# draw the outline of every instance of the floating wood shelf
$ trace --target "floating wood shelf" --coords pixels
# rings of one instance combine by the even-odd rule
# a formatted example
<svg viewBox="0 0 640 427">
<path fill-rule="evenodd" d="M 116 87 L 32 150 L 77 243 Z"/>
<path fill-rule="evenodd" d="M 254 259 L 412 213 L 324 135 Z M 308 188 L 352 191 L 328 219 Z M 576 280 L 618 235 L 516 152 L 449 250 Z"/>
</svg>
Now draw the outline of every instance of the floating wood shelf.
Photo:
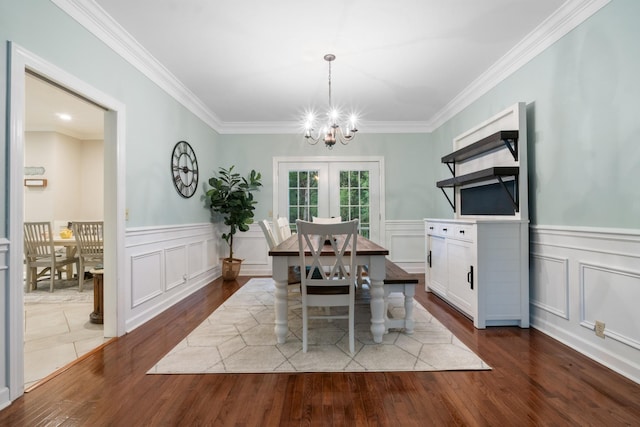
<svg viewBox="0 0 640 427">
<path fill-rule="evenodd" d="M 460 176 L 455 176 L 451 178 L 439 181 L 435 184 L 440 188 L 449 188 L 463 185 L 488 180 L 494 178 L 506 176 L 518 176 L 519 172 L 519 167 L 493 167 Z"/>
<path fill-rule="evenodd" d="M 443 157 L 441 158 L 442 163 L 451 163 L 460 162 L 503 146 L 507 147 L 513 156 L 516 162 L 518 159 L 518 148 L 517 143 L 519 134 L 517 130 L 510 130 L 506 131 L 499 131 L 474 143 L 473 143 Z"/>
</svg>

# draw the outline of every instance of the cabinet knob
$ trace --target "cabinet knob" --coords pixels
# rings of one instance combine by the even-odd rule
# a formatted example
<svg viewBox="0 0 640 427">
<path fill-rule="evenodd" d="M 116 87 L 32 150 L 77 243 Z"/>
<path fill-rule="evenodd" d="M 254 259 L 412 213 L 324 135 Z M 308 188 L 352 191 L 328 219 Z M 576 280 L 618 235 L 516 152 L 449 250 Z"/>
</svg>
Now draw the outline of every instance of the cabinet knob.
<svg viewBox="0 0 640 427">
<path fill-rule="evenodd" d="M 460 230 L 459 232 L 460 234 L 464 234 L 466 232 L 464 230 Z"/>
<path fill-rule="evenodd" d="M 443 231 L 447 232 L 445 231 L 449 230 L 447 228 L 443 228 Z"/>
<path fill-rule="evenodd" d="M 430 226 L 429 229 L 432 230 L 435 228 L 432 226 Z"/>
</svg>

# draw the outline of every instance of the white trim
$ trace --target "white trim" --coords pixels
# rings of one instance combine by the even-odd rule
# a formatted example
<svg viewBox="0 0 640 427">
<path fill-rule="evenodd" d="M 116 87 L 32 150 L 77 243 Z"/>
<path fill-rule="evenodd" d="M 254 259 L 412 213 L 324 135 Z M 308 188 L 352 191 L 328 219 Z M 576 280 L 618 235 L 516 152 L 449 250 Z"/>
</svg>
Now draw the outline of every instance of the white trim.
<svg viewBox="0 0 640 427">
<path fill-rule="evenodd" d="M 501 58 L 480 75 L 428 121 L 428 127 L 433 130 L 441 126 L 471 104 L 518 70 L 538 55 L 610 2 L 612 0 L 568 0 L 559 9 L 536 28 Z"/>
<path fill-rule="evenodd" d="M 50 0 L 165 91 L 219 133 L 224 134 L 294 134 L 300 132 L 300 124 L 296 122 L 224 122 L 213 112 L 192 92 L 158 61 L 93 0 Z M 428 133 L 436 129 L 461 111 L 591 16 L 612 0 L 568 0 L 552 15 L 535 29 L 506 54 L 464 89 L 442 109 L 432 117 L 424 121 L 402 122 L 373 122 L 362 124 L 362 133 Z"/>
<path fill-rule="evenodd" d="M 105 226 L 110 228 L 105 235 L 105 267 L 116 273 L 105 276 L 105 312 L 114 314 L 105 318 L 104 330 L 105 336 L 118 336 L 124 334 L 123 295 L 124 254 L 123 247 L 124 238 L 125 164 L 124 152 L 125 140 L 125 108 L 123 104 L 63 70 L 15 44 L 9 42 L 9 100 L 9 145 L 10 149 L 9 194 L 9 239 L 11 243 L 9 269 L 10 289 L 7 296 L 8 314 L 8 363 L 10 396 L 13 400 L 24 393 L 23 327 L 24 323 L 22 286 L 23 256 L 23 184 L 24 144 L 25 70 L 29 69 L 83 96 L 108 110 L 105 114 L 105 194 Z"/>
<path fill-rule="evenodd" d="M 385 160 L 384 156 L 294 156 L 290 157 L 273 157 L 273 163 L 272 167 L 273 175 L 273 180 L 272 217 L 277 218 L 279 206 L 279 190 L 278 186 L 279 178 L 279 165 L 284 162 L 291 163 L 323 163 L 368 162 L 373 162 L 378 163 L 379 169 L 379 183 L 380 195 L 379 218 L 379 236 L 382 240 L 386 234 L 385 224 L 386 220 L 386 212 L 385 205 L 386 201 L 385 174 Z"/>
</svg>

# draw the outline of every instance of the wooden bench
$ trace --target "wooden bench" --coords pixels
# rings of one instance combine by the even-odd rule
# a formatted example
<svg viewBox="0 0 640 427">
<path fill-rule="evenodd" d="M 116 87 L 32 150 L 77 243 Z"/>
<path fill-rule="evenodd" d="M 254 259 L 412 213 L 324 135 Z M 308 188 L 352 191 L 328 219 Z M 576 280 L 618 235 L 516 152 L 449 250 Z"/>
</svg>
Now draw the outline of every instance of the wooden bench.
<svg viewBox="0 0 640 427">
<path fill-rule="evenodd" d="M 385 317 L 385 334 L 391 328 L 398 329 L 403 328 L 407 334 L 412 334 L 414 326 L 413 313 L 413 299 L 415 295 L 415 287 L 419 280 L 408 273 L 396 264 L 387 258 L 386 261 L 386 277 L 384 281 Z M 398 292 L 404 294 L 404 300 L 405 318 L 388 318 L 388 295 L 393 292 Z"/>
</svg>

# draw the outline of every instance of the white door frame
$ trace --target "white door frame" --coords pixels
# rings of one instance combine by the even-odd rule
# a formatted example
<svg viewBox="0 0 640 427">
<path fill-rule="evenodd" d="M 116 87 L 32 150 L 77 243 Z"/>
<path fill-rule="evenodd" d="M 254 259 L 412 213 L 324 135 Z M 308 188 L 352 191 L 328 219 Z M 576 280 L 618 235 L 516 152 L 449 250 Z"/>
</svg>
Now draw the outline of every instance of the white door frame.
<svg viewBox="0 0 640 427">
<path fill-rule="evenodd" d="M 9 387 L 10 399 L 14 400 L 24 393 L 24 359 L 23 260 L 23 211 L 24 141 L 25 73 L 27 69 L 79 94 L 105 108 L 104 139 L 105 184 L 104 199 L 105 254 L 104 263 L 105 270 L 114 273 L 105 275 L 104 298 L 105 319 L 104 336 L 119 336 L 125 334 L 124 303 L 124 286 L 125 200 L 125 106 L 120 102 L 14 43 L 9 42 L 10 67 L 9 74 L 9 162 L 8 202 L 9 206 L 9 290 L 6 302 L 9 324 L 7 328 Z"/>
<path fill-rule="evenodd" d="M 288 213 L 279 213 L 279 175 L 280 163 L 318 163 L 322 162 L 329 163 L 339 163 L 368 162 L 377 163 L 379 168 L 380 209 L 379 210 L 379 235 L 377 243 L 384 245 L 386 237 L 385 218 L 385 168 L 383 156 L 306 156 L 302 157 L 274 157 L 272 170 L 273 172 L 273 197 L 272 204 L 273 208 L 272 217 L 276 219 L 279 215 L 288 217 Z"/>
</svg>

